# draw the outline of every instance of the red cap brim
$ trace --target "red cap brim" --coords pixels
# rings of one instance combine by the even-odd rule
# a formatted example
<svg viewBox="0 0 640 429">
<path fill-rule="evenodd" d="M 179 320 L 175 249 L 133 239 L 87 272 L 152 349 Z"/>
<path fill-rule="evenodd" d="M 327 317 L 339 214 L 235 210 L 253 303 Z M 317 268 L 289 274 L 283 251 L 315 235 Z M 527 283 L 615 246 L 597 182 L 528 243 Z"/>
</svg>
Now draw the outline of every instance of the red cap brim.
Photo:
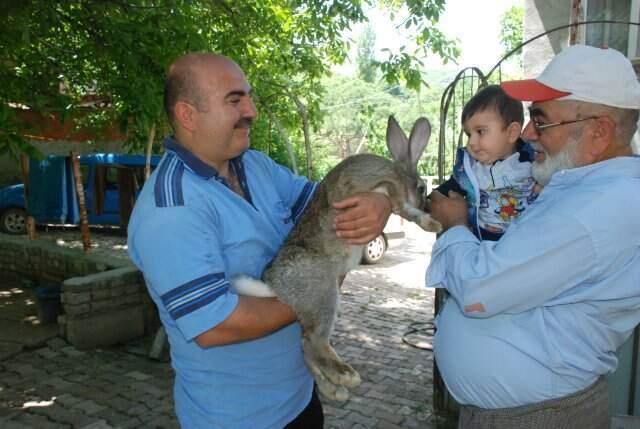
<svg viewBox="0 0 640 429">
<path fill-rule="evenodd" d="M 505 93 L 516 100 L 525 101 L 543 101 L 552 100 L 569 95 L 572 93 L 557 90 L 545 85 L 534 79 L 530 79 L 526 80 L 508 81 L 500 83 Z"/>
</svg>

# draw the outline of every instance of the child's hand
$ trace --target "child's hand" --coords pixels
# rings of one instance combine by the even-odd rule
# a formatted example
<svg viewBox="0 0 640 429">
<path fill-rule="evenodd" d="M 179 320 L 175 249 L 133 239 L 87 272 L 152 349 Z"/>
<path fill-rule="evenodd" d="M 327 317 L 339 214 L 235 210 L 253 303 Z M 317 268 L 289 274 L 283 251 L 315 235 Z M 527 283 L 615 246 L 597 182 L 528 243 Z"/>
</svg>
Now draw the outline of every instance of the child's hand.
<svg viewBox="0 0 640 429">
<path fill-rule="evenodd" d="M 461 225 L 468 226 L 468 212 L 467 203 L 463 196 L 453 191 L 449 191 L 449 197 L 446 197 L 437 191 L 433 191 L 429 197 L 431 201 L 430 207 L 431 211 L 431 216 L 442 224 L 444 231 L 454 226 Z"/>
<path fill-rule="evenodd" d="M 543 187 L 543 186 L 536 182 L 534 185 L 533 189 L 533 193 L 538 194 L 542 191 Z"/>
</svg>

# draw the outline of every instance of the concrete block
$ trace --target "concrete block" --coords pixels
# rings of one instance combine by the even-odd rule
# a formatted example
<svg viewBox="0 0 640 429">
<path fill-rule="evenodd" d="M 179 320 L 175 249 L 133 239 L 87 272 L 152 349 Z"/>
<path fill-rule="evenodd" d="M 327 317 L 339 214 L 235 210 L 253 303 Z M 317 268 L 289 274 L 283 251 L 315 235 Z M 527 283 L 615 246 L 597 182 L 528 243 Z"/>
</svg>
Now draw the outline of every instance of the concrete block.
<svg viewBox="0 0 640 429">
<path fill-rule="evenodd" d="M 125 292 L 125 286 L 123 285 L 112 285 L 110 288 L 111 293 L 110 291 L 112 297 L 120 296 L 124 294 Z"/>
<path fill-rule="evenodd" d="M 89 302 L 81 304 L 74 305 L 64 304 L 65 313 L 71 317 L 67 317 L 67 322 L 71 318 L 78 318 L 77 316 L 83 315 L 90 312 L 91 308 Z"/>
<path fill-rule="evenodd" d="M 79 293 L 75 292 L 71 293 L 72 292 L 65 292 L 61 294 L 61 299 L 64 304 L 75 305 L 91 302 L 91 294 L 88 290 L 87 292 L 83 292 Z"/>
<path fill-rule="evenodd" d="M 91 297 L 93 301 L 99 300 L 103 300 L 108 299 L 111 295 L 111 293 L 107 285 L 101 285 L 104 287 L 100 289 L 96 289 L 92 287 L 91 293 Z"/>
<path fill-rule="evenodd" d="M 125 289 L 125 294 L 136 294 L 142 291 L 141 285 L 137 283 L 132 283 L 134 284 L 128 284 L 124 287 Z"/>
<path fill-rule="evenodd" d="M 97 312 L 106 312 L 113 308 L 117 307 L 112 300 L 108 299 L 106 300 L 100 300 L 92 301 L 90 304 L 91 311 L 92 313 Z"/>
<path fill-rule="evenodd" d="M 72 344 L 79 349 L 87 349 L 96 347 L 105 346 L 127 341 L 144 335 L 144 321 L 142 307 L 139 305 L 110 311 L 106 313 L 92 314 L 90 316 L 74 319 L 68 318 L 66 326 L 66 339 Z"/>
</svg>

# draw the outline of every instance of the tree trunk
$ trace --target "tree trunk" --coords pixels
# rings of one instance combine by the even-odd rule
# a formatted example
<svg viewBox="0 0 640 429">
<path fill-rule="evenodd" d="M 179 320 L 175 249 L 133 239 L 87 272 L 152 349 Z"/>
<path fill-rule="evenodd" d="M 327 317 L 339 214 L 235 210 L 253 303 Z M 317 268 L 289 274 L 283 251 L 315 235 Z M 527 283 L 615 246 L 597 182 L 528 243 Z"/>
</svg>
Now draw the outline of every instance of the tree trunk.
<svg viewBox="0 0 640 429">
<path fill-rule="evenodd" d="M 302 102 L 302 101 L 292 94 L 289 95 L 293 100 L 296 105 L 302 119 L 303 125 L 303 130 L 305 149 L 306 156 L 307 176 L 311 180 L 313 176 L 313 165 L 312 154 L 311 141 L 309 127 L 309 122 L 308 113 L 306 107 Z"/>
<path fill-rule="evenodd" d="M 71 151 L 70 155 L 75 188 L 80 212 L 80 224 L 83 247 L 85 253 L 89 251 L 91 246 L 90 236 L 87 213 L 82 178 L 78 154 L 74 151 Z"/>
<path fill-rule="evenodd" d="M 25 224 L 28 239 L 32 240 L 36 239 L 35 219 L 29 215 L 28 201 L 29 189 L 29 157 L 25 154 L 21 154 L 20 159 L 21 168 L 21 172 L 23 177 L 25 208 L 26 215 Z"/>
<path fill-rule="evenodd" d="M 291 162 L 292 170 L 295 174 L 298 174 L 297 164 L 294 152 L 290 141 L 288 137 L 284 128 L 278 119 L 273 113 L 265 104 L 261 103 L 261 106 L 266 113 L 276 126 L 278 132 L 283 140 Z"/>
<path fill-rule="evenodd" d="M 146 149 L 145 173 L 145 181 L 148 179 L 151 173 L 151 169 L 150 165 L 151 161 L 152 149 L 156 131 L 156 125 L 157 124 L 153 123 L 150 129 Z"/>
</svg>

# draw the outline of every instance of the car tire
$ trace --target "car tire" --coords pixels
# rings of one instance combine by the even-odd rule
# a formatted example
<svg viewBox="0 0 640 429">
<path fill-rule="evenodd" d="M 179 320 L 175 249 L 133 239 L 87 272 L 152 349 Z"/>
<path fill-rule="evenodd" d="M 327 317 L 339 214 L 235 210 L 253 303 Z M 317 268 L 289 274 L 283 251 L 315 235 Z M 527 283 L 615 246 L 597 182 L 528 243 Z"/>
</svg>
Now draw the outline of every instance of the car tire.
<svg viewBox="0 0 640 429">
<path fill-rule="evenodd" d="M 26 212 L 23 208 L 12 207 L 4 210 L 0 216 L 0 230 L 6 233 L 11 234 L 24 234 L 26 230 Z"/>
<path fill-rule="evenodd" d="M 362 257 L 362 263 L 371 265 L 372 264 L 377 264 L 383 257 L 387 249 L 387 243 L 385 237 L 382 235 L 380 235 L 371 241 L 364 247 Z"/>
</svg>

